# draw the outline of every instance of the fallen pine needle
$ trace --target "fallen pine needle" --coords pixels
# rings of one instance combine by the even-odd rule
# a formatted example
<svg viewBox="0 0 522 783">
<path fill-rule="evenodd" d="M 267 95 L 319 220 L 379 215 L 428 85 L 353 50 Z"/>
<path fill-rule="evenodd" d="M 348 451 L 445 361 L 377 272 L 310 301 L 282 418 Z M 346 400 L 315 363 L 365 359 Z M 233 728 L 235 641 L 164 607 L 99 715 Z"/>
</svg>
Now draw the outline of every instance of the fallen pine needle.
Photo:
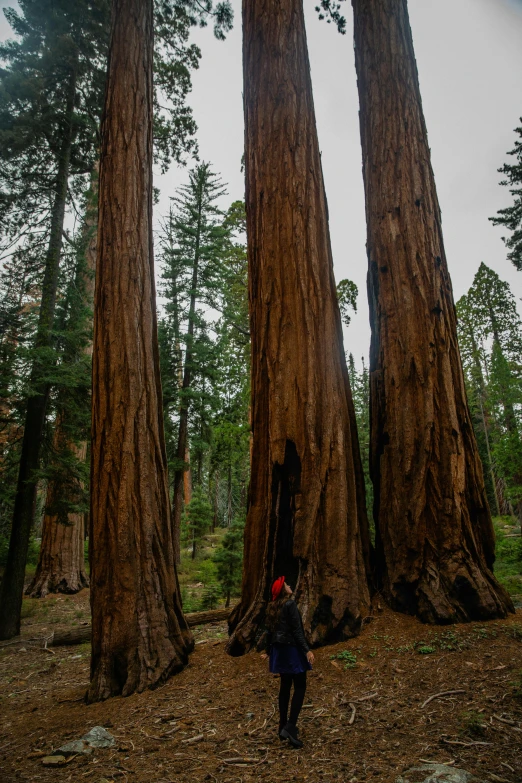
<svg viewBox="0 0 522 783">
<path fill-rule="evenodd" d="M 423 709 L 428 704 L 435 699 L 443 696 L 463 693 L 467 691 L 464 689 L 455 689 L 437 693 L 431 696 L 422 704 L 421 709 Z"/>
</svg>

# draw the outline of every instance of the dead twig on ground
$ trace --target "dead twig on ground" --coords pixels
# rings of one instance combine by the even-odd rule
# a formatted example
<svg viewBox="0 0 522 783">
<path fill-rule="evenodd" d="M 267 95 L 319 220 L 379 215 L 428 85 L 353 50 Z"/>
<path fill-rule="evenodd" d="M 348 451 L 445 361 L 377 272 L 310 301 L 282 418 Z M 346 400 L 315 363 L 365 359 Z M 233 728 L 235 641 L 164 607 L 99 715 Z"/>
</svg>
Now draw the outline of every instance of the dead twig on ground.
<svg viewBox="0 0 522 783">
<path fill-rule="evenodd" d="M 466 689 L 456 689 L 452 690 L 448 690 L 434 694 L 427 699 L 425 701 L 421 706 L 421 710 L 428 704 L 435 699 L 444 696 L 457 694 L 466 693 Z"/>
</svg>

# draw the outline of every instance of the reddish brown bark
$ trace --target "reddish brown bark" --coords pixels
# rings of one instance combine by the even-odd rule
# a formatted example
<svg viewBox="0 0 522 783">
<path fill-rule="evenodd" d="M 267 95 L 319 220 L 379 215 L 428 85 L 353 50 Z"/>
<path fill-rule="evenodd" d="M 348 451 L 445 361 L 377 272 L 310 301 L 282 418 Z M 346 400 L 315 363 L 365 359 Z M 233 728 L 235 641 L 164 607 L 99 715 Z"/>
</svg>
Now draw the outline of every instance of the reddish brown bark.
<svg viewBox="0 0 522 783">
<path fill-rule="evenodd" d="M 126 695 L 156 685 L 184 666 L 194 642 L 182 613 L 173 550 L 158 352 L 152 240 L 152 128 L 153 106 L 152 69 L 153 61 L 152 0 L 113 0 L 108 79 L 103 118 L 99 192 L 98 247 L 94 321 L 90 560 L 91 564 L 92 650 L 89 700 L 100 700 L 119 693 Z"/>
<path fill-rule="evenodd" d="M 49 593 L 76 593 L 89 585 L 89 579 L 85 570 L 84 555 L 85 522 L 84 514 L 72 513 L 68 516 L 68 525 L 61 524 L 53 514 L 45 513 L 42 525 L 42 536 L 38 561 L 35 576 L 25 593 L 34 598 L 44 597 Z M 94 275 L 96 263 L 98 166 L 96 166 L 91 179 L 91 187 L 88 195 L 84 226 L 85 264 L 81 269 L 79 282 L 82 289 L 85 302 L 92 309 L 94 290 Z M 73 453 L 78 461 L 85 462 L 87 455 L 87 441 L 79 444 L 67 443 L 62 425 L 63 418 L 59 415 L 55 423 L 54 442 L 55 451 L 59 451 L 65 447 Z M 50 481 L 47 488 L 46 507 L 53 508 L 56 498 L 56 493 L 63 490 Z M 84 348 L 85 355 L 92 356 L 92 342 L 90 340 Z"/>
<path fill-rule="evenodd" d="M 229 653 L 238 654 L 250 647 L 263 613 L 273 576 L 283 574 L 296 585 L 296 596 L 310 643 L 316 644 L 357 634 L 369 602 L 367 579 L 368 534 L 363 483 L 352 402 L 345 360 L 330 245 L 327 210 L 315 122 L 302 4 L 301 0 L 245 0 L 243 4 L 246 200 L 249 270 L 249 293 L 252 345 L 252 421 L 253 443 L 241 602 L 232 615 Z"/>
<path fill-rule="evenodd" d="M 467 403 L 457 339 L 455 309 L 443 243 L 440 215 L 422 107 L 406 0 L 353 0 L 355 23 L 355 54 L 360 101 L 360 117 L 368 230 L 369 290 L 372 336 L 370 366 L 371 400 L 371 470 L 374 483 L 377 561 L 387 597 L 396 609 L 417 615 L 426 622 L 448 622 L 505 616 L 513 605 L 493 575 L 494 533 L 485 493 L 483 475 Z"/>
<path fill-rule="evenodd" d="M 183 478 L 183 495 L 184 505 L 186 506 L 190 503 L 192 496 L 192 474 L 190 466 L 190 452 L 187 444 L 185 451 L 185 462 L 189 467 L 184 471 Z"/>
<path fill-rule="evenodd" d="M 25 593 L 34 598 L 44 597 L 49 593 L 76 593 L 90 584 L 85 570 L 84 559 L 84 515 L 79 513 L 69 514 L 69 524 L 60 523 L 54 515 L 45 513 L 42 527 L 42 537 L 39 558 L 34 578 Z M 87 454 L 87 444 L 83 443 L 78 446 L 69 443 L 69 447 L 79 461 L 85 461 Z M 51 507 L 54 502 L 54 486 L 52 482 L 48 485 L 46 505 Z M 59 426 L 55 431 L 55 447 L 60 448 L 58 441 L 63 436 Z"/>
</svg>

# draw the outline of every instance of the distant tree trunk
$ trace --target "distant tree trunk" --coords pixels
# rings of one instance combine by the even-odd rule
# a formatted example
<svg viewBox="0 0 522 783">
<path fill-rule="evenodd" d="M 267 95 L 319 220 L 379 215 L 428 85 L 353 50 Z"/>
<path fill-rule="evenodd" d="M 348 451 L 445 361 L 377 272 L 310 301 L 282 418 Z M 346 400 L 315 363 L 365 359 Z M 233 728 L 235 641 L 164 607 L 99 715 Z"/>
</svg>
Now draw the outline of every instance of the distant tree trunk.
<svg viewBox="0 0 522 783">
<path fill-rule="evenodd" d="M 219 470 L 216 470 L 214 477 L 214 491 L 212 495 L 213 510 L 211 531 L 213 534 L 217 525 L 218 518 L 219 500 L 219 479 L 220 477 Z"/>
<path fill-rule="evenodd" d="M 229 528 L 232 523 L 232 468 L 230 462 L 228 466 L 227 481 L 227 525 Z"/>
<path fill-rule="evenodd" d="M 152 230 L 153 0 L 113 0 L 108 74 L 102 130 L 99 196 L 98 245 L 94 319 L 90 558 L 91 570 L 92 644 L 90 702 L 118 694 L 126 695 L 158 684 L 185 665 L 194 642 L 182 612 L 173 551 L 157 336 Z"/>
<path fill-rule="evenodd" d="M 8 555 L 0 592 L 0 639 L 8 639 L 20 633 L 20 619 L 27 555 L 36 502 L 37 478 L 49 393 L 49 385 L 42 376 L 42 360 L 38 355 L 33 363 L 30 384 L 33 394 L 27 401 L 23 439 Z M 46 255 L 40 307 L 35 346 L 36 351 L 41 351 L 52 346 L 52 332 L 55 310 L 70 165 L 71 152 L 75 133 L 74 110 L 76 93 L 77 65 L 75 60 L 70 66 L 70 75 L 65 111 L 66 126 L 58 155 L 58 165 L 51 218 L 49 241 Z"/>
<path fill-rule="evenodd" d="M 25 593 L 34 598 L 44 597 L 49 593 L 76 593 L 90 584 L 85 568 L 84 555 L 84 545 L 85 531 L 84 514 L 72 513 L 68 516 L 69 525 L 58 523 L 56 516 L 45 512 L 43 522 L 39 558 L 34 578 Z M 86 210 L 84 228 L 84 252 L 85 264 L 81 266 L 79 284 L 83 290 L 86 304 L 91 308 L 93 303 L 94 287 L 94 275 L 96 262 L 98 169 L 97 165 L 91 177 L 91 186 Z M 64 447 L 69 448 L 80 462 L 85 462 L 87 455 L 87 442 L 77 444 L 65 442 L 62 417 L 58 416 L 55 426 L 54 443 L 56 450 Z M 54 506 L 56 488 L 54 482 L 50 481 L 47 487 L 46 507 Z M 84 349 L 86 355 L 92 356 L 92 343 L 90 340 Z"/>
<path fill-rule="evenodd" d="M 183 493 L 184 505 L 186 506 L 190 503 L 192 496 L 192 475 L 190 465 L 190 451 L 187 443 L 185 451 L 185 462 L 190 466 L 184 471 L 183 480 Z"/>
<path fill-rule="evenodd" d="M 294 585 L 307 636 L 313 645 L 357 634 L 370 600 L 367 580 L 369 537 L 354 413 L 342 341 L 342 330 L 334 279 L 326 203 L 313 104 L 302 4 L 301 0 L 243 0 L 246 195 L 252 371 L 252 466 L 246 527 L 241 604 L 232 613 L 229 652 L 237 655 L 250 647 L 262 619 L 272 579 L 281 573 Z"/>
<path fill-rule="evenodd" d="M 443 244 L 440 215 L 423 114 L 406 0 L 352 0 L 355 18 L 355 56 L 358 79 L 368 240 L 370 318 L 372 327 L 370 378 L 371 390 L 371 472 L 374 485 L 377 562 L 386 596 L 395 609 L 416 615 L 425 622 L 449 622 L 502 617 L 513 608 L 510 599 L 493 576 L 494 532 L 485 492 L 483 475 L 467 403 L 457 339 L 455 308 Z"/>
<path fill-rule="evenodd" d="M 45 513 L 42 528 L 42 537 L 38 562 L 35 576 L 25 594 L 35 598 L 45 597 L 49 593 L 76 593 L 89 585 L 84 563 L 84 515 L 79 513 L 69 514 L 69 524 L 66 525 L 57 521 L 56 516 Z M 78 446 L 69 443 L 69 448 L 74 451 L 76 458 L 80 461 L 85 461 L 87 454 L 87 444 L 83 443 Z M 54 501 L 54 483 L 50 482 L 47 489 L 46 505 L 51 506 Z M 59 449 L 58 441 L 63 436 L 58 424 L 55 434 L 55 443 Z"/>
<path fill-rule="evenodd" d="M 181 388 L 182 393 L 180 411 L 180 417 L 178 437 L 178 443 L 176 455 L 178 463 L 184 461 L 188 446 L 188 399 L 182 394 L 190 389 L 192 378 L 192 372 L 194 327 L 199 267 L 199 235 L 201 219 L 201 203 L 200 201 L 198 219 L 194 261 L 192 270 L 191 293 L 188 318 L 187 343 Z M 184 467 L 175 469 L 173 481 L 173 536 L 175 561 L 178 565 L 181 561 L 181 521 L 183 505 L 183 482 L 186 471 Z"/>
</svg>

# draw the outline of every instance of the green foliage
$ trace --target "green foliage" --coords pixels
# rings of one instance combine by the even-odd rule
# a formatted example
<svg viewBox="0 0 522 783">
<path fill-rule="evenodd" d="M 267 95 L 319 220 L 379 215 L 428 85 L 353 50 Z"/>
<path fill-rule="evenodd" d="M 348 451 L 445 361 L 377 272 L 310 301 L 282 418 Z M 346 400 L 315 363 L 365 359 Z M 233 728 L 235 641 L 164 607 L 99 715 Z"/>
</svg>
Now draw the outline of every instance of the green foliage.
<svg viewBox="0 0 522 783">
<path fill-rule="evenodd" d="M 355 411 L 360 451 L 365 484 L 366 501 L 370 525 L 370 530 L 373 541 L 375 536 L 375 529 L 372 512 L 373 506 L 373 485 L 370 475 L 370 444 L 369 373 L 363 357 L 361 372 L 356 369 L 353 355 L 351 353 L 348 358 L 348 371 Z"/>
<path fill-rule="evenodd" d="M 330 658 L 342 661 L 345 664 L 344 669 L 355 668 L 357 663 L 357 659 L 356 654 L 349 650 L 344 650 L 334 655 L 331 655 Z"/>
<path fill-rule="evenodd" d="M 419 643 L 419 644 L 416 648 L 417 653 L 424 655 L 431 654 L 435 652 L 436 652 L 436 648 L 434 646 L 421 643 Z"/>
<path fill-rule="evenodd" d="M 217 608 L 219 604 L 221 596 L 221 591 L 219 585 L 214 583 L 210 583 L 204 589 L 201 601 L 201 610 L 211 610 Z"/>
<path fill-rule="evenodd" d="M 210 505 L 201 488 L 196 487 L 190 502 L 185 508 L 183 516 L 183 522 L 187 532 L 187 537 L 192 545 L 192 557 L 195 558 L 197 548 L 200 543 L 203 536 L 210 527 L 212 520 L 212 510 Z"/>
<path fill-rule="evenodd" d="M 342 279 L 337 285 L 337 294 L 339 307 L 343 323 L 348 327 L 351 321 L 350 311 L 357 312 L 357 305 L 358 287 L 354 282 L 348 279 Z"/>
<path fill-rule="evenodd" d="M 506 208 L 498 210 L 497 217 L 490 218 L 494 225 L 501 225 L 510 231 L 511 235 L 502 239 L 509 250 L 508 257 L 518 270 L 522 272 L 522 125 L 514 130 L 519 137 L 515 142 L 514 148 L 507 153 L 515 158 L 515 163 L 502 166 L 498 171 L 506 177 L 499 183 L 503 186 L 508 187 L 514 203 Z"/>
<path fill-rule="evenodd" d="M 37 564 L 40 550 L 40 541 L 33 536 L 31 536 L 29 544 L 27 563 L 30 566 L 34 566 Z M 6 566 L 9 544 L 9 538 L 5 535 L 0 535 L 0 567 L 2 568 Z"/>
<path fill-rule="evenodd" d="M 344 1 L 336 2 L 336 0 L 320 0 L 320 5 L 315 7 L 319 20 L 325 20 L 329 24 L 334 23 L 339 33 L 343 35 L 346 34 L 346 19 L 341 13 L 341 7 L 340 2 Z"/>
<path fill-rule="evenodd" d="M 517 311 L 516 301 L 507 283 L 501 280 L 495 272 L 482 263 L 467 294 L 457 302 L 459 344 L 462 357 L 469 402 L 479 449 L 484 466 L 490 506 L 498 513 L 517 513 L 522 517 L 522 322 Z"/>
<path fill-rule="evenodd" d="M 188 185 L 180 189 L 168 217 L 164 220 L 161 234 L 162 292 L 166 300 L 165 313 L 159 324 L 159 336 L 168 460 L 172 479 L 174 471 L 189 467 L 179 457 L 179 422 L 182 411 L 187 411 L 192 474 L 194 482 L 206 487 L 213 506 L 214 524 L 231 524 L 236 513 L 244 514 L 249 467 L 249 340 L 246 251 L 239 239 L 245 232 L 244 203 L 235 201 L 225 214 L 216 205 L 225 193 L 222 184 L 206 163 L 191 171 Z"/>
<path fill-rule="evenodd" d="M 460 716 L 460 720 L 463 732 L 472 736 L 484 736 L 487 728 L 484 722 L 484 717 L 481 713 L 474 711 L 463 711 Z"/>
<path fill-rule="evenodd" d="M 226 600 L 228 605 L 231 596 L 239 594 L 241 583 L 243 555 L 243 545 L 244 525 L 236 522 L 226 532 L 221 542 L 221 546 L 214 555 L 213 560 L 217 567 L 217 578 L 220 584 L 222 593 Z"/>
</svg>

